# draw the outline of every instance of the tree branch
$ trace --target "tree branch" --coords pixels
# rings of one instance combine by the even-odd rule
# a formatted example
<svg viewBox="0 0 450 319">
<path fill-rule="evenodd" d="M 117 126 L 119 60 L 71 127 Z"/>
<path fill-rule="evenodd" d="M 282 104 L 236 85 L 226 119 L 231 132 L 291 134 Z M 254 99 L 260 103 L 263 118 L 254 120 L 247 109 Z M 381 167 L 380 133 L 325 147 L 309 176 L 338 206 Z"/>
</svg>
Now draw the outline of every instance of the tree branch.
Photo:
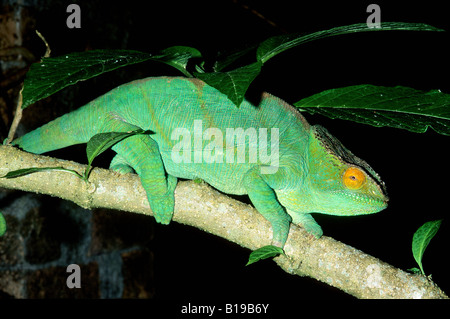
<svg viewBox="0 0 450 319">
<path fill-rule="evenodd" d="M 293 224 L 285 248 L 286 255 L 275 258 L 276 263 L 287 272 L 301 276 L 308 276 L 338 288 L 358 298 L 448 298 L 442 290 L 424 276 L 406 273 L 358 250 L 326 236 L 319 239 L 313 239 L 302 229 Z M 271 226 L 255 209 L 248 205 L 235 200 L 213 189 L 204 183 L 200 184 L 192 182 L 178 182 L 175 195 L 175 211 L 173 220 L 179 223 L 193 226 L 226 239 L 252 250 L 271 243 Z M 91 172 L 89 185 L 74 175 L 56 171 L 35 173 L 22 177 L 11 179 L 0 178 L 0 187 L 42 193 L 72 201 L 85 208 L 101 207 L 138 213 L 152 215 L 146 196 L 137 175 L 133 174 L 120 175 L 108 170 L 96 168 Z M 4 176 L 9 171 L 31 167 L 56 167 L 60 166 L 83 173 L 86 166 L 77 163 L 26 153 L 9 146 L 0 146 L 0 176 Z"/>
</svg>

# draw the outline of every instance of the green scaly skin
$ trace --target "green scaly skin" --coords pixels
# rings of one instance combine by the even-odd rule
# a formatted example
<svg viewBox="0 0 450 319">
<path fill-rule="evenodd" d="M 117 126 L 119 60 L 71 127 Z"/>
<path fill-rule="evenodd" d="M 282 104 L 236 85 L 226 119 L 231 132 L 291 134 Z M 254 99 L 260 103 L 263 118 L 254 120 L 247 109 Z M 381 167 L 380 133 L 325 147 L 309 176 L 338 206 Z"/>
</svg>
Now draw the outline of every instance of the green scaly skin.
<svg viewBox="0 0 450 319">
<path fill-rule="evenodd" d="M 65 115 L 17 139 L 12 143 L 27 151 L 38 154 L 80 143 L 85 143 L 95 134 L 114 131 L 123 132 L 137 129 L 150 130 L 156 134 L 136 135 L 125 139 L 112 147 L 117 153 L 110 167 L 124 174 L 133 170 L 139 175 L 157 222 L 167 224 L 171 221 L 174 208 L 174 190 L 178 178 L 203 180 L 224 193 L 235 194 L 248 194 L 256 209 L 271 223 L 273 231 L 273 245 L 284 247 L 291 222 L 300 225 L 317 238 L 322 235 L 322 229 L 309 214 L 320 213 L 345 216 L 375 213 L 385 208 L 388 202 L 383 182 L 367 163 L 356 157 L 321 126 L 310 126 L 298 111 L 283 101 L 264 92 L 258 107 L 245 100 L 237 109 L 226 96 L 198 79 L 160 77 L 143 79 L 122 85 L 73 112 Z M 230 128 L 242 128 L 244 133 L 267 129 L 267 147 L 261 144 L 260 140 L 248 137 L 240 141 L 239 136 L 220 151 L 214 143 L 224 141 L 232 134 L 226 134 Z M 278 164 L 258 157 L 255 161 L 250 151 L 266 149 L 269 154 L 278 154 Z M 239 151 L 245 140 L 245 159 L 238 160 Z M 183 138 L 179 137 L 178 132 L 191 133 Z M 174 149 L 183 160 L 173 158 Z M 278 152 L 270 146 L 272 142 L 279 147 Z M 277 128 L 279 137 L 270 134 Z M 213 156 L 215 160 L 206 159 L 205 154 Z"/>
</svg>

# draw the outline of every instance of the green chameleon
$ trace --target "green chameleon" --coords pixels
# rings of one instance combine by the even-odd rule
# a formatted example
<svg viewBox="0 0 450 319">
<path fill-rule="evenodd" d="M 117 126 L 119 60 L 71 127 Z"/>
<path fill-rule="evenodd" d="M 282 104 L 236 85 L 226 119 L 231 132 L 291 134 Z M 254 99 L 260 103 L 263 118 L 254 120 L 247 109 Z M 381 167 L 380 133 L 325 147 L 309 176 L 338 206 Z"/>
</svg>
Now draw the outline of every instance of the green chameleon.
<svg viewBox="0 0 450 319">
<path fill-rule="evenodd" d="M 324 128 L 317 125 L 311 126 L 297 110 L 277 97 L 264 93 L 256 106 L 245 100 L 238 109 L 223 93 L 197 79 L 177 77 L 157 77 L 134 81 L 120 86 L 75 111 L 61 117 L 17 139 L 12 143 L 27 151 L 38 154 L 80 143 L 86 143 L 95 134 L 107 132 L 125 132 L 138 129 L 149 130 L 154 134 L 133 135 L 119 142 L 111 148 L 117 153 L 109 168 L 125 174 L 134 171 L 138 174 L 157 222 L 167 224 L 171 221 L 174 209 L 174 191 L 178 178 L 189 179 L 199 178 L 221 191 L 230 194 L 247 194 L 255 207 L 272 225 L 273 235 L 272 245 L 283 248 L 289 232 L 290 222 L 299 225 L 319 239 L 323 231 L 310 214 L 319 213 L 344 216 L 376 213 L 386 208 L 388 200 L 383 182 L 367 163 L 355 156 Z"/>
</svg>

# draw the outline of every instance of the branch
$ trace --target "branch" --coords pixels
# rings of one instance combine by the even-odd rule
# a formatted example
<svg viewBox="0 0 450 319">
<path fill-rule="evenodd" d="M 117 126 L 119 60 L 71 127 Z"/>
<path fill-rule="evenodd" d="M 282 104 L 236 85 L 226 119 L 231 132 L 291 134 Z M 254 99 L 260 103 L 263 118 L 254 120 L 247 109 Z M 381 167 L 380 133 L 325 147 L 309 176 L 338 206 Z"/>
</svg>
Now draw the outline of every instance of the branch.
<svg viewBox="0 0 450 319">
<path fill-rule="evenodd" d="M 442 290 L 424 276 L 410 274 L 387 264 L 352 247 L 346 245 L 326 236 L 315 240 L 299 227 L 292 225 L 285 249 L 286 255 L 275 258 L 276 263 L 287 272 L 301 276 L 308 276 L 338 288 L 358 298 L 448 298 Z M 227 239 L 252 250 L 271 243 L 271 226 L 256 210 L 249 205 L 236 201 L 204 184 L 198 184 L 191 181 L 178 183 L 175 194 L 175 211 L 173 221 L 196 227 L 205 231 Z M 108 170 L 96 168 L 90 173 L 90 185 L 73 175 L 62 172 L 41 172 L 14 179 L 0 178 L 0 187 L 43 193 L 72 201 L 85 208 L 101 207 L 138 213 L 152 215 L 146 196 L 137 175 L 133 174 L 120 175 Z M 60 166 L 83 173 L 86 166 L 77 163 L 26 153 L 9 146 L 0 146 L 0 176 L 4 176 L 9 171 L 31 167 L 41 167 Z"/>
</svg>

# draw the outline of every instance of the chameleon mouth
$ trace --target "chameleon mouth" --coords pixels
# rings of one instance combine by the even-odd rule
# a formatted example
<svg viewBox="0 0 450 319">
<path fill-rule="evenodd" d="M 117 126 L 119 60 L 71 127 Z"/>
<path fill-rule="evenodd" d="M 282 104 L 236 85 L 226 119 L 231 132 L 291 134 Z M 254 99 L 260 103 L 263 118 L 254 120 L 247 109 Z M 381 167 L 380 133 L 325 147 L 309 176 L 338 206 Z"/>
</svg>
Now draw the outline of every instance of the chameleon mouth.
<svg viewBox="0 0 450 319">
<path fill-rule="evenodd" d="M 388 205 L 389 198 L 383 194 L 381 197 L 379 194 L 374 194 L 374 196 L 362 194 L 344 192 L 343 194 L 351 199 L 356 205 L 354 206 L 362 206 L 360 207 L 355 207 L 349 210 L 356 212 L 361 212 L 361 214 L 366 214 L 375 213 L 385 209 Z"/>
<path fill-rule="evenodd" d="M 383 210 L 388 206 L 388 197 L 381 193 L 379 193 L 374 196 L 354 192 L 338 191 L 334 191 L 329 193 L 326 197 L 319 201 L 324 201 L 330 196 L 334 197 L 335 196 L 341 199 L 341 201 L 344 196 L 346 198 L 345 202 L 346 202 L 345 206 L 337 204 L 336 206 L 332 204 L 323 206 L 317 210 L 317 213 L 332 215 L 346 216 L 350 216 L 374 214 Z M 318 206 L 322 206 L 319 203 Z"/>
</svg>

